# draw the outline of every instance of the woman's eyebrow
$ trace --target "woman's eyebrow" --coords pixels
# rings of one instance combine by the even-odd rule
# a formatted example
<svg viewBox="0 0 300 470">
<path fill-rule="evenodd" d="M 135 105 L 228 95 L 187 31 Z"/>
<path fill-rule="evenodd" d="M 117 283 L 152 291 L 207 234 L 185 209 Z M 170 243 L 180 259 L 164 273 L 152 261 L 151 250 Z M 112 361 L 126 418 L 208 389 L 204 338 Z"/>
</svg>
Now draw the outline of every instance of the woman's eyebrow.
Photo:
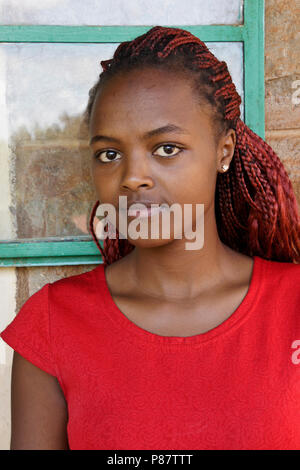
<svg viewBox="0 0 300 470">
<path fill-rule="evenodd" d="M 189 132 L 185 129 L 178 126 L 170 123 L 166 125 L 152 130 L 147 132 L 142 135 L 142 139 L 146 139 L 160 134 L 174 132 L 184 134 L 189 134 Z M 98 142 L 103 140 L 107 140 L 121 144 L 120 140 L 114 137 L 101 135 L 96 135 L 92 137 L 90 141 L 90 145 L 96 142 Z"/>
</svg>

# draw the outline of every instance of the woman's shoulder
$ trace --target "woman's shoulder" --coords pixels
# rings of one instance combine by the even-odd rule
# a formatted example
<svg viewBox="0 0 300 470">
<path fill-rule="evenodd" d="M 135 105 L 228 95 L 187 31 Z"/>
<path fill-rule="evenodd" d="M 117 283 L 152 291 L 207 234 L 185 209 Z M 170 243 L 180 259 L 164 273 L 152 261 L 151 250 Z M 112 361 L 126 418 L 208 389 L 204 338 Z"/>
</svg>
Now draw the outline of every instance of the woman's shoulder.
<svg viewBox="0 0 300 470">
<path fill-rule="evenodd" d="M 104 264 L 100 264 L 95 267 L 89 270 L 79 274 L 70 275 L 60 279 L 48 283 L 52 290 L 59 291 L 66 289 L 79 289 L 90 288 L 94 284 L 104 279 Z"/>
<path fill-rule="evenodd" d="M 271 260 L 266 259 L 261 257 L 257 257 L 260 263 L 264 265 L 265 269 L 269 272 L 278 277 L 295 278 L 299 281 L 300 275 L 300 265 L 292 262 L 287 262 Z"/>
<path fill-rule="evenodd" d="M 47 283 L 48 291 L 48 299 L 49 307 L 54 311 L 69 311 L 70 308 L 88 305 L 93 306 L 99 302 L 99 299 L 103 298 L 106 292 L 104 283 L 105 279 L 104 272 L 104 264 L 100 264 L 89 271 L 69 276 Z"/>
<path fill-rule="evenodd" d="M 270 260 L 261 257 L 257 257 L 257 262 L 260 266 L 261 270 L 261 278 L 264 282 L 265 287 L 269 289 L 274 289 L 272 293 L 282 294 L 288 291 L 296 296 L 300 297 L 300 265 L 292 262 L 285 262 Z"/>
</svg>

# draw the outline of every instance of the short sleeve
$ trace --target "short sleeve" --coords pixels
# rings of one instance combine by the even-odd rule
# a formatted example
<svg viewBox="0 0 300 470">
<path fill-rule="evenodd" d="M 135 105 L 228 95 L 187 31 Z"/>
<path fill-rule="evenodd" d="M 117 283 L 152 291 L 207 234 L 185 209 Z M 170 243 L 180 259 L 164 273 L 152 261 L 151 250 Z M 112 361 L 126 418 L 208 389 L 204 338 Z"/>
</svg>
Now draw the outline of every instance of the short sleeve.
<svg viewBox="0 0 300 470">
<path fill-rule="evenodd" d="M 41 369 L 56 377 L 56 369 L 53 357 L 51 341 L 50 335 L 48 294 L 49 282 L 28 298 L 19 311 L 11 323 L 0 333 L 0 337 L 11 347 L 18 353 L 26 359 Z"/>
</svg>

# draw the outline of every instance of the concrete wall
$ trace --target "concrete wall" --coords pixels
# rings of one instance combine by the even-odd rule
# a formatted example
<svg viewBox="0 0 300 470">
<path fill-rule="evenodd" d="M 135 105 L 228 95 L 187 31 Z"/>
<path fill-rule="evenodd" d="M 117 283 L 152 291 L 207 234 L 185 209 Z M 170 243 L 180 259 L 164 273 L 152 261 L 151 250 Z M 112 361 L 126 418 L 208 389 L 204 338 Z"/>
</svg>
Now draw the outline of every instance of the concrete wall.
<svg viewBox="0 0 300 470">
<path fill-rule="evenodd" d="M 299 203 L 300 201 L 300 92 L 297 99 L 297 89 L 300 89 L 300 70 L 299 65 L 300 45 L 299 20 L 297 21 L 297 0 L 266 0 L 265 17 L 265 82 L 266 92 L 265 96 L 266 112 L 266 140 L 273 148 L 283 162 L 291 179 Z M 94 265 L 79 266 L 37 267 L 4 268 L 0 269 L 0 288 L 1 304 L 0 327 L 1 331 L 10 322 L 26 300 L 44 284 L 69 276 L 87 271 L 95 267 Z M 10 382 L 12 351 L 0 338 L 0 449 L 9 449 L 10 443 Z M 0 182 L 0 219 L 8 228 L 10 223 L 10 215 L 7 209 L 9 202 L 8 182 L 2 175 L 6 172 L 0 171 Z M 1 149 L 1 165 L 5 163 L 5 149 Z"/>
</svg>

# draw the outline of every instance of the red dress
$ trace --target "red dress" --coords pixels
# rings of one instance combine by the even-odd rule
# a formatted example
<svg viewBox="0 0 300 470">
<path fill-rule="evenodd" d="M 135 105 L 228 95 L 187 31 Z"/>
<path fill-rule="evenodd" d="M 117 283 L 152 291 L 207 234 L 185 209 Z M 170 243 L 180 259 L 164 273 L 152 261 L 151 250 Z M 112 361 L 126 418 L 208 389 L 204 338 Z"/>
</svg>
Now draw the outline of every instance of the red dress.
<svg viewBox="0 0 300 470">
<path fill-rule="evenodd" d="M 223 323 L 205 333 L 187 337 L 167 337 L 148 332 L 132 322 L 116 306 L 109 291 L 102 264 L 88 272 L 48 283 L 27 300 L 14 319 L 1 334 L 1 338 L 26 359 L 58 379 L 67 402 L 69 418 L 67 428 L 70 449 L 196 450 L 201 449 L 300 449 L 300 265 L 271 261 L 255 256 L 250 286 L 241 304 Z"/>
</svg>

